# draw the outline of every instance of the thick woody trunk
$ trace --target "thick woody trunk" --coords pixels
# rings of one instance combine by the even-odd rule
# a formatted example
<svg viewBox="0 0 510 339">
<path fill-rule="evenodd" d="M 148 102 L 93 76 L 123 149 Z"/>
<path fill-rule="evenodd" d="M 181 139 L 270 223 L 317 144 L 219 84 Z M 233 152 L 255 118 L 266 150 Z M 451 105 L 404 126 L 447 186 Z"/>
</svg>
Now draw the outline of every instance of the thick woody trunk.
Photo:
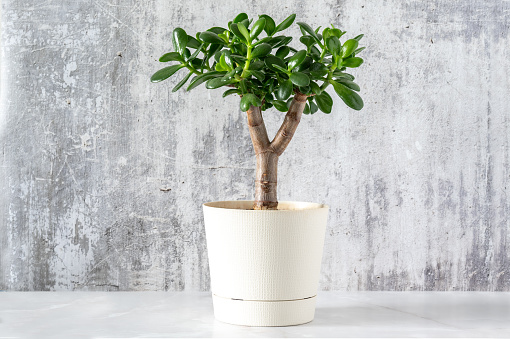
<svg viewBox="0 0 510 339">
<path fill-rule="evenodd" d="M 278 158 L 284 151 L 292 138 L 300 120 L 306 101 L 307 96 L 297 92 L 285 117 L 284 121 L 272 142 L 268 138 L 260 107 L 251 106 L 247 112 L 249 129 L 257 160 L 255 190 L 255 199 L 253 207 L 256 210 L 276 210 L 278 205 L 277 194 L 277 172 Z"/>
</svg>

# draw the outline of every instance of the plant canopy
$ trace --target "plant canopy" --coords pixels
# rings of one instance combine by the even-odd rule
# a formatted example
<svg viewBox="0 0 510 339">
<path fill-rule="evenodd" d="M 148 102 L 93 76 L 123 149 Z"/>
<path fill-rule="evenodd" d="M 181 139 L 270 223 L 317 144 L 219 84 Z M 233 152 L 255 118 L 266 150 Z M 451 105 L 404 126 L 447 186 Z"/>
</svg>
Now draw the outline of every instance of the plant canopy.
<svg viewBox="0 0 510 339">
<path fill-rule="evenodd" d="M 181 28 L 176 28 L 173 32 L 173 52 L 165 53 L 158 61 L 175 63 L 156 72 L 151 78 L 152 83 L 165 80 L 183 69 L 188 72 L 171 91 L 176 92 L 189 81 L 187 88 L 188 92 L 204 82 L 207 89 L 230 87 L 223 93 L 223 97 L 233 94 L 241 95 L 240 105 L 241 111 L 248 111 L 251 106 L 259 107 L 263 111 L 274 106 L 278 111 L 287 112 L 296 93 L 302 93 L 308 98 L 303 110 L 303 114 L 314 114 L 319 110 L 328 114 L 332 111 L 333 100 L 326 90 L 329 84 L 348 107 L 357 110 L 363 109 L 363 101 L 359 94 L 360 88 L 354 81 L 354 76 L 346 72 L 350 68 L 357 68 L 364 62 L 358 55 L 365 48 L 358 45 L 364 34 L 340 42 L 346 32 L 332 25 L 323 29 L 319 27 L 314 29 L 304 22 L 298 22 L 302 35 L 299 39 L 301 45 L 299 50 L 288 45 L 294 37 L 284 35 L 283 31 L 292 25 L 297 15 L 293 14 L 278 24 L 268 15 L 260 15 L 257 20 L 249 19 L 247 13 L 241 13 L 226 25 L 229 28 L 213 27 L 203 32 L 196 33 L 195 37 L 189 35 Z"/>
</svg>

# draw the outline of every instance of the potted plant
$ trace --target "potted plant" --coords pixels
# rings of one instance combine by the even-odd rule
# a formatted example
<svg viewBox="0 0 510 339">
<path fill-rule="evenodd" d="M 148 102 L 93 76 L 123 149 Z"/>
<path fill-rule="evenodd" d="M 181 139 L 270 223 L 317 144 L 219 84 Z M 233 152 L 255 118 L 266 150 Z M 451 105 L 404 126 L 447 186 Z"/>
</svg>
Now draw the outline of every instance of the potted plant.
<svg viewBox="0 0 510 339">
<path fill-rule="evenodd" d="M 215 318 L 228 323 L 257 326 L 277 326 L 301 324 L 313 320 L 328 209 L 325 204 L 277 201 L 277 162 L 291 140 L 303 114 L 313 114 L 320 110 L 329 115 L 334 101 L 326 90 L 330 85 L 347 106 L 359 111 L 363 106 L 363 101 L 357 93 L 360 89 L 346 69 L 359 67 L 364 61 L 357 56 L 365 47 L 357 47 L 362 35 L 340 42 L 345 32 L 334 26 L 314 29 L 306 23 L 298 22 L 302 35 L 299 39 L 302 47 L 298 50 L 288 45 L 294 39 L 281 33 L 294 23 L 295 13 L 277 25 L 269 15 L 261 15 L 253 23 L 244 12 L 228 23 L 227 28 L 213 27 L 194 36 L 189 35 L 180 27 L 173 31 L 173 51 L 163 55 L 158 61 L 177 63 L 157 71 L 151 78 L 152 83 L 163 81 L 182 69 L 188 72 L 171 91 L 176 92 L 189 81 L 188 92 L 204 82 L 207 89 L 229 87 L 222 95 L 239 94 L 241 111 L 245 112 L 256 159 L 255 201 L 220 201 L 203 204 Z M 272 142 L 268 137 L 262 113 L 273 107 L 286 115 Z"/>
</svg>

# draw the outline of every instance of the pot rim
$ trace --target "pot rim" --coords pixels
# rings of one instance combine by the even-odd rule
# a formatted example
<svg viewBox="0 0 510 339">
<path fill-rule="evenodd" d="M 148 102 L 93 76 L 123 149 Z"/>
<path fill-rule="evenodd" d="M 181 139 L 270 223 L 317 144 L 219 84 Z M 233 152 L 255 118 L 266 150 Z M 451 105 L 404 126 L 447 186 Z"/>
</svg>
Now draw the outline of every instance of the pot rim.
<svg viewBox="0 0 510 339">
<path fill-rule="evenodd" d="M 325 204 L 308 202 L 294 201 L 279 201 L 278 208 L 277 210 L 255 210 L 251 209 L 254 201 L 252 200 L 224 200 L 222 201 L 215 201 L 203 203 L 203 207 L 218 209 L 233 210 L 250 212 L 257 213 L 265 212 L 266 213 L 290 212 L 310 210 L 314 210 L 329 209 L 329 206 Z M 229 207 L 230 204 L 233 207 Z"/>
</svg>

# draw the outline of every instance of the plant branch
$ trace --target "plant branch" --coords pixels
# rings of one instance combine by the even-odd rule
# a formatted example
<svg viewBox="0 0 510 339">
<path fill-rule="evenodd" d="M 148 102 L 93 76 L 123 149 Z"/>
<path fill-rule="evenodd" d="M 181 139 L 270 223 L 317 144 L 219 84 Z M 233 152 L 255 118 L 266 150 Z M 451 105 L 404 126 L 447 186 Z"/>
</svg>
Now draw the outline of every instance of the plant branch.
<svg viewBox="0 0 510 339">
<path fill-rule="evenodd" d="M 265 125 L 262 115 L 260 107 L 250 106 L 250 108 L 247 112 L 248 124 L 251 138 L 256 155 L 265 151 L 266 151 L 270 144 Z"/>
<path fill-rule="evenodd" d="M 297 92 L 294 97 L 292 101 L 288 111 L 282 124 L 275 137 L 270 145 L 274 152 L 279 156 L 283 153 L 291 140 L 299 124 L 307 99 L 307 95 Z"/>
</svg>

